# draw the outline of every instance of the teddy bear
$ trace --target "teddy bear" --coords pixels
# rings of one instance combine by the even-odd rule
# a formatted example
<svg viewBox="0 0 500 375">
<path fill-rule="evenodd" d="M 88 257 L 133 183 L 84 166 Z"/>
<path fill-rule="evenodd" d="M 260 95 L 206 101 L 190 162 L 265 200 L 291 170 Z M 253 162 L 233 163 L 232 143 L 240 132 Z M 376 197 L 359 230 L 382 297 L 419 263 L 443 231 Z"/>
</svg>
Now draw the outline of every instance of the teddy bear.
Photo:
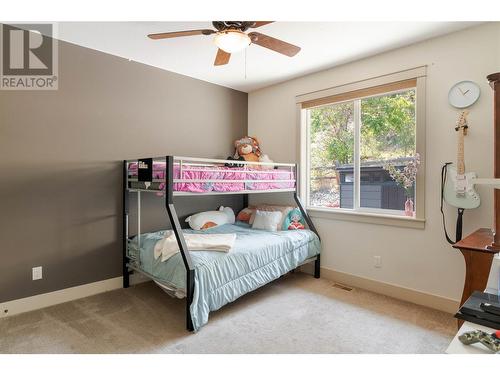
<svg viewBox="0 0 500 375">
<path fill-rule="evenodd" d="M 243 157 L 243 160 L 251 162 L 263 162 L 272 163 L 272 161 L 268 155 L 262 153 L 259 143 L 258 138 L 254 137 L 247 136 L 242 138 L 235 141 L 235 153 L 232 160 L 241 160 Z M 263 166 L 262 169 L 272 169 L 274 166 Z"/>
<path fill-rule="evenodd" d="M 254 137 L 247 136 L 237 140 L 236 140 L 234 144 L 235 148 L 234 160 L 239 160 L 241 156 L 245 161 L 258 162 L 261 155 L 261 152 L 258 140 Z"/>
</svg>

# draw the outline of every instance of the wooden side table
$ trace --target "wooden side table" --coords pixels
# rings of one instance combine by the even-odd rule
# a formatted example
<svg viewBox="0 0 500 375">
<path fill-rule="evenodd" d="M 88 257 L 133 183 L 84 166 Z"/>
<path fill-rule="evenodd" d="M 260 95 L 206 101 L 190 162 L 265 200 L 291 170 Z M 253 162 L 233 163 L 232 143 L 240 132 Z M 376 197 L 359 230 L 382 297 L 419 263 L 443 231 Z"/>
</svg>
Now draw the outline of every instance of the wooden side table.
<svg viewBox="0 0 500 375">
<path fill-rule="evenodd" d="M 473 291 L 483 291 L 486 287 L 494 255 L 500 250 L 491 246 L 493 241 L 493 234 L 491 230 L 486 228 L 481 228 L 474 232 L 452 246 L 461 251 L 465 259 L 466 269 L 465 281 L 460 306 L 469 298 Z M 464 321 L 458 320 L 458 327 L 460 327 Z"/>
</svg>

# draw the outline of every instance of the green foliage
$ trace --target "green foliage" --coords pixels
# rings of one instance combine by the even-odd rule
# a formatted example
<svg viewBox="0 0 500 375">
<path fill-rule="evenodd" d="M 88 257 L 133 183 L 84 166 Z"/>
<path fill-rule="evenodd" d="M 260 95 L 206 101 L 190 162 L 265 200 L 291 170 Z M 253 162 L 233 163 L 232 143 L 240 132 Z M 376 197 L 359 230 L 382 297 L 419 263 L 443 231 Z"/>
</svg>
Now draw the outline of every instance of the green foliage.
<svg viewBox="0 0 500 375">
<path fill-rule="evenodd" d="M 410 90 L 400 93 L 363 99 L 361 101 L 361 160 L 375 160 L 409 156 L 414 154 L 415 150 L 415 90 Z M 311 163 L 313 167 L 333 166 L 337 164 L 353 163 L 354 145 L 354 102 L 346 102 L 310 109 Z"/>
<path fill-rule="evenodd" d="M 313 109 L 310 111 L 311 131 L 311 145 L 313 150 L 312 154 L 313 160 L 312 159 L 313 166 L 321 166 L 330 165 L 335 162 L 343 164 L 353 162 L 354 142 L 354 126 L 353 121 L 354 107 L 352 103 L 342 103 Z"/>
<path fill-rule="evenodd" d="M 381 159 L 410 156 L 414 153 L 415 147 L 415 90 L 411 90 L 400 93 L 370 98 L 365 99 L 361 101 L 361 119 L 362 123 L 361 132 L 361 155 L 362 159 Z"/>
</svg>

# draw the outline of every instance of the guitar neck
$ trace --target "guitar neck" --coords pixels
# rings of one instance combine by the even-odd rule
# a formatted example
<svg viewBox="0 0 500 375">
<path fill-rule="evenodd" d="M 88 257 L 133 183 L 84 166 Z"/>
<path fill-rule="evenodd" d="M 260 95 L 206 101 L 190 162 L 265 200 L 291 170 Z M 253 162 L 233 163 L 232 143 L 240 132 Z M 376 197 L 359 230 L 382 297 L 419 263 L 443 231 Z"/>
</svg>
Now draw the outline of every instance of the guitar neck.
<svg viewBox="0 0 500 375">
<path fill-rule="evenodd" d="M 458 131 L 457 150 L 457 174 L 460 175 L 466 174 L 465 173 L 464 150 L 464 134 L 463 129 L 459 129 Z"/>
<path fill-rule="evenodd" d="M 493 186 L 497 189 L 500 189 L 500 179 L 498 178 L 472 178 L 470 181 L 471 184 L 476 185 L 495 185 Z"/>
</svg>

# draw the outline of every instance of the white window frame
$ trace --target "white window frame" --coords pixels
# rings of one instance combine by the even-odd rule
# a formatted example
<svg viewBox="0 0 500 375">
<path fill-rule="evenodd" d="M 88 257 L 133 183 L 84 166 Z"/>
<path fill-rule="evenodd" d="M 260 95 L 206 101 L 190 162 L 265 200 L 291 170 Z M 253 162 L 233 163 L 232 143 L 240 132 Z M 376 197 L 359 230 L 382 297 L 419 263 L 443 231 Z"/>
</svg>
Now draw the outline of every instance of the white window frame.
<svg viewBox="0 0 500 375">
<path fill-rule="evenodd" d="M 298 122 L 300 127 L 300 165 L 304 167 L 300 169 L 300 188 L 299 193 L 312 217 L 355 221 L 423 229 L 425 225 L 425 95 L 425 84 L 426 70 L 424 66 L 377 77 L 307 94 L 296 97 Z M 404 216 L 404 211 L 360 207 L 360 168 L 359 161 L 360 143 L 361 112 L 360 107 L 361 99 L 380 96 L 410 90 L 408 88 L 349 99 L 343 102 L 354 102 L 355 130 L 354 161 L 354 192 L 353 208 L 326 208 L 314 206 L 310 206 L 310 172 L 309 168 L 310 144 L 310 132 L 308 108 L 303 108 L 303 103 L 313 100 L 320 100 L 327 97 L 402 81 L 411 79 L 416 79 L 416 102 L 415 106 L 416 122 L 416 152 L 420 153 L 421 163 L 417 174 L 415 194 L 416 217 Z"/>
</svg>

